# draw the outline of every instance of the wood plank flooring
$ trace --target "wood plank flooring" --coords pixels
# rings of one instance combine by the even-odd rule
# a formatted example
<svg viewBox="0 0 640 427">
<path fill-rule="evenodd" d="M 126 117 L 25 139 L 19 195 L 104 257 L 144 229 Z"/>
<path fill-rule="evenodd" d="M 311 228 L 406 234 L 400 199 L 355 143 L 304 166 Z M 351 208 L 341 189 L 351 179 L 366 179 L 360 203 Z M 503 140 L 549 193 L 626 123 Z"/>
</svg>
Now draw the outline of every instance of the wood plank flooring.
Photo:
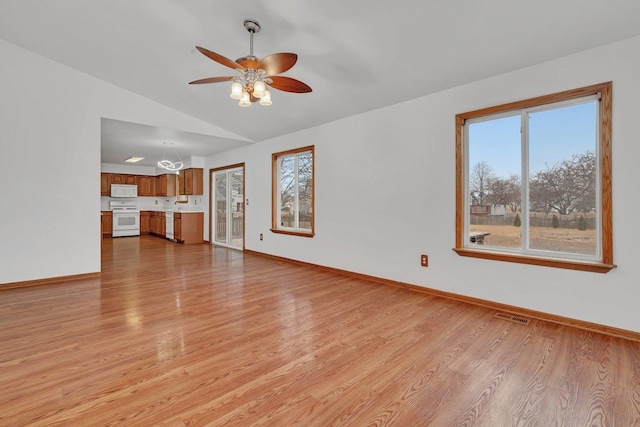
<svg viewBox="0 0 640 427">
<path fill-rule="evenodd" d="M 102 276 L 63 283 L 0 291 L 0 426 L 385 426 L 640 426 L 640 343 L 534 320 L 528 327 L 493 317 L 493 310 L 342 276 L 319 268 L 289 264 L 264 257 L 203 245 L 178 245 L 152 237 L 105 239 Z"/>
</svg>

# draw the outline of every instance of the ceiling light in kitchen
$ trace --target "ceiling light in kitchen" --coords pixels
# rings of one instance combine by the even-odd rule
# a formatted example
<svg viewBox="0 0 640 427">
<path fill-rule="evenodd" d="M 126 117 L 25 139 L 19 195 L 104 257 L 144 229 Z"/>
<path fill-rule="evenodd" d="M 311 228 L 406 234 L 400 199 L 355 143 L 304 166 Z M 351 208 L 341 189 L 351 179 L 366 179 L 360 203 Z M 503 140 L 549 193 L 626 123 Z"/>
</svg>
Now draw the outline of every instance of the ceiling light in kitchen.
<svg viewBox="0 0 640 427">
<path fill-rule="evenodd" d="M 133 156 L 124 160 L 125 162 L 134 163 L 138 162 L 144 159 L 144 157 L 137 157 Z"/>
</svg>

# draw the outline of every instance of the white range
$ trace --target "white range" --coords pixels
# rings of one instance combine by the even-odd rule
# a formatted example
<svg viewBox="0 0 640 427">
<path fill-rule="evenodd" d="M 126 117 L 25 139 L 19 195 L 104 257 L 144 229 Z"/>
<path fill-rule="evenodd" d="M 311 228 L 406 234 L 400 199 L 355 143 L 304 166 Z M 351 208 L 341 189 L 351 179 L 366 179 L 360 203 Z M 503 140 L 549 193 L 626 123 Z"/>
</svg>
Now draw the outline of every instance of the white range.
<svg viewBox="0 0 640 427">
<path fill-rule="evenodd" d="M 134 236 L 140 236 L 140 211 L 139 211 L 135 200 L 112 200 L 109 204 L 113 219 L 113 228 L 112 235 L 113 237 Z"/>
</svg>

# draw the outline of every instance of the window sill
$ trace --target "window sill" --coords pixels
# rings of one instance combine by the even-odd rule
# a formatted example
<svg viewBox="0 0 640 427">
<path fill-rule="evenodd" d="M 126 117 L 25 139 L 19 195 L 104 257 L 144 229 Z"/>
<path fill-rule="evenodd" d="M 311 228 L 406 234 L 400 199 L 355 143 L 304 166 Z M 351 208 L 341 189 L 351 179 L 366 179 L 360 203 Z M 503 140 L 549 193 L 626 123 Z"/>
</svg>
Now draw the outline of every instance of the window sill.
<svg viewBox="0 0 640 427">
<path fill-rule="evenodd" d="M 537 257 L 496 252 L 481 251 L 465 248 L 453 248 L 454 251 L 461 256 L 493 260 L 551 267 L 600 273 L 608 273 L 611 269 L 616 268 L 616 264 L 607 264 L 595 262 L 585 262 Z"/>
<path fill-rule="evenodd" d="M 270 231 L 277 234 L 282 234 L 298 236 L 303 237 L 313 238 L 315 234 L 314 232 L 289 231 L 289 230 L 276 229 L 272 228 Z"/>
</svg>

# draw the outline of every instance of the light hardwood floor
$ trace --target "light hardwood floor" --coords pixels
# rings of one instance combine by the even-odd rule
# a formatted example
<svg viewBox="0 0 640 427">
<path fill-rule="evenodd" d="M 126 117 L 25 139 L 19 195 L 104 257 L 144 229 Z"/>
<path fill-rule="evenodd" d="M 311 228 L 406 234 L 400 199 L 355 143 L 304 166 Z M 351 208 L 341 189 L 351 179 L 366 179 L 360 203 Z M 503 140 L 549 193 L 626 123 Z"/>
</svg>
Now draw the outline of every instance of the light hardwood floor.
<svg viewBox="0 0 640 427">
<path fill-rule="evenodd" d="M 105 239 L 102 277 L 0 291 L 0 426 L 156 426 L 213 425 L 236 426 L 348 426 L 640 426 L 640 343 L 534 320 L 528 327 L 493 317 L 493 310 L 344 276 L 315 267 L 295 265 L 255 255 L 201 245 L 178 245 L 153 237 Z"/>
</svg>

